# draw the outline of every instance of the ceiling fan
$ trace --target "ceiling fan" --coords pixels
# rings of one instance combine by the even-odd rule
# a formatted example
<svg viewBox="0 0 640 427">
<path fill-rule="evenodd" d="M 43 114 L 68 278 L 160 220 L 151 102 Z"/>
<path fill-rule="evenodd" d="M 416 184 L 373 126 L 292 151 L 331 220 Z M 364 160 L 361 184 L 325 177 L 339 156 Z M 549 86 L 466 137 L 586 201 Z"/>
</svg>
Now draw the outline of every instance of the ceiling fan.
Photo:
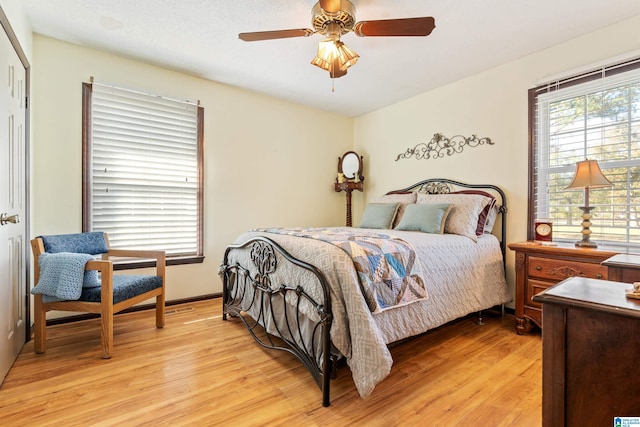
<svg viewBox="0 0 640 427">
<path fill-rule="evenodd" d="M 317 56 L 310 63 L 329 72 L 331 78 L 338 78 L 346 75 L 348 68 L 357 62 L 359 55 L 343 43 L 339 38 L 343 35 L 353 31 L 358 37 L 387 36 L 428 36 L 435 27 L 435 21 L 433 17 L 422 17 L 365 21 L 355 22 L 355 6 L 349 0 L 319 0 L 312 9 L 312 23 L 313 29 L 294 29 L 240 33 L 239 38 L 246 42 L 297 37 L 307 37 L 317 33 L 323 35 L 327 38 L 319 43 Z"/>
</svg>

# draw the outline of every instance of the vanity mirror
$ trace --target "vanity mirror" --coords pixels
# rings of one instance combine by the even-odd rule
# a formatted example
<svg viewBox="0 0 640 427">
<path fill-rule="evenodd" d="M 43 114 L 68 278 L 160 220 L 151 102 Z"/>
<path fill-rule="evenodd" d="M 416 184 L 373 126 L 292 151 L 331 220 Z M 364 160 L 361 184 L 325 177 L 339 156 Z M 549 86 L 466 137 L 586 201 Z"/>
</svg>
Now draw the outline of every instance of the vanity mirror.
<svg viewBox="0 0 640 427">
<path fill-rule="evenodd" d="M 338 173 L 343 175 L 345 180 L 350 180 L 361 181 L 365 178 L 362 177 L 362 156 L 358 156 L 358 154 L 352 151 L 347 151 L 343 156 L 338 159 Z"/>
<path fill-rule="evenodd" d="M 346 226 L 352 226 L 351 201 L 351 194 L 353 190 L 363 191 L 363 184 L 364 176 L 362 175 L 363 161 L 363 157 L 352 151 L 348 151 L 343 156 L 338 158 L 338 172 L 335 187 L 335 192 L 346 191 Z"/>
</svg>

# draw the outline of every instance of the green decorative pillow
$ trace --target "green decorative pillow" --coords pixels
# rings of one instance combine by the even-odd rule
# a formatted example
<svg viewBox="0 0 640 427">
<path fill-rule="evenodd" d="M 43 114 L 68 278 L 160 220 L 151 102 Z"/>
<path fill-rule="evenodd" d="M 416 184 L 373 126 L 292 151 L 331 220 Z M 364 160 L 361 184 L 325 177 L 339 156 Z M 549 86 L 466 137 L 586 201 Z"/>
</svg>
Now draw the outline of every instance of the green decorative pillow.
<svg viewBox="0 0 640 427">
<path fill-rule="evenodd" d="M 392 224 L 398 208 L 398 203 L 369 203 L 366 207 L 359 225 L 360 228 L 383 229 L 389 229 Z"/>
<path fill-rule="evenodd" d="M 395 228 L 399 223 L 401 219 L 407 204 L 412 204 L 416 203 L 417 197 L 417 192 L 403 192 L 401 193 L 393 193 L 373 198 L 370 203 L 398 203 L 398 210 L 394 219 L 393 223 L 392 228 Z"/>
<path fill-rule="evenodd" d="M 444 233 L 444 227 L 447 216 L 451 209 L 450 203 L 432 203 L 430 204 L 419 204 L 408 205 L 400 222 L 396 228 L 397 230 L 412 231 L 419 231 L 427 233 L 440 234 Z"/>
</svg>

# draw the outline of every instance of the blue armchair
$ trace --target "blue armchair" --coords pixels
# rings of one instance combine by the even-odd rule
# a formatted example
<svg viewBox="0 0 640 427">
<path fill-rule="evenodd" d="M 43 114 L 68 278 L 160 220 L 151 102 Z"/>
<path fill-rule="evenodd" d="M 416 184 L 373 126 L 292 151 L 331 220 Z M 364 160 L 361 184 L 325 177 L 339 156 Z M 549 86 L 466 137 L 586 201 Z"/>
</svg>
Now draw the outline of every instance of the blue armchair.
<svg viewBox="0 0 640 427">
<path fill-rule="evenodd" d="M 115 313 L 151 298 L 156 298 L 156 328 L 163 328 L 165 320 L 165 270 L 166 260 L 164 251 L 110 249 L 107 234 L 100 232 L 90 232 L 62 235 L 40 236 L 31 241 L 32 250 L 34 255 L 34 283 L 38 284 L 34 290 L 38 289 L 45 272 L 41 267 L 58 270 L 66 266 L 59 264 L 52 268 L 52 257 L 45 263 L 47 254 L 58 254 L 58 260 L 68 254 L 86 254 L 94 256 L 101 255 L 101 260 L 89 256 L 83 270 L 100 272 L 100 279 L 94 285 L 86 286 L 87 276 L 84 276 L 85 287 L 80 282 L 80 287 L 77 291 L 79 298 L 70 299 L 58 298 L 34 292 L 35 309 L 34 318 L 34 349 L 36 353 L 44 353 L 46 349 L 46 312 L 53 310 L 75 311 L 101 314 L 101 332 L 102 358 L 111 358 L 113 347 L 113 318 Z M 113 264 L 109 257 L 122 257 L 154 259 L 156 264 L 156 276 L 150 276 L 113 274 Z M 69 278 L 68 274 L 55 271 L 55 278 Z"/>
</svg>

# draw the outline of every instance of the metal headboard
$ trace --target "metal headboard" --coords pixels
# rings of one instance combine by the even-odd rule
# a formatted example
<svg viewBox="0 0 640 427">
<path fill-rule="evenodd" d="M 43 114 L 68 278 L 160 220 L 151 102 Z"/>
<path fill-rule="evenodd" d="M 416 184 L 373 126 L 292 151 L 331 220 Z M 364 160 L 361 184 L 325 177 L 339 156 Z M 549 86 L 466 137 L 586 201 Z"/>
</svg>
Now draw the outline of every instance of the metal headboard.
<svg viewBox="0 0 640 427">
<path fill-rule="evenodd" d="M 387 194 L 412 191 L 430 194 L 446 194 L 455 191 L 457 187 L 461 189 L 474 189 L 486 191 L 496 197 L 496 203 L 501 222 L 500 232 L 497 236 L 499 240 L 504 262 L 506 253 L 506 220 L 507 206 L 505 193 L 497 186 L 490 184 L 469 184 L 445 178 L 433 178 L 421 181 L 405 188 L 391 191 Z"/>
</svg>

